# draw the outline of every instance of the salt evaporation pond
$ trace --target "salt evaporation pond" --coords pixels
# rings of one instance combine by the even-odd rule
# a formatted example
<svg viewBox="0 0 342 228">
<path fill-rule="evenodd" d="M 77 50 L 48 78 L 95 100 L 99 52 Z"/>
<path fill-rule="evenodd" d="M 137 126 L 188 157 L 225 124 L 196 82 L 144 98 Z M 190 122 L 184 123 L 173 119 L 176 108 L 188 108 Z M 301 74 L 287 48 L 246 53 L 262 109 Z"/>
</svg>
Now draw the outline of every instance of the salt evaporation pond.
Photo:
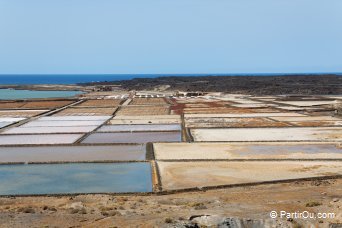
<svg viewBox="0 0 342 228">
<path fill-rule="evenodd" d="M 90 132 L 97 128 L 97 126 L 72 126 L 64 127 L 65 126 L 57 127 L 52 127 L 54 126 L 46 127 L 25 127 L 19 126 L 21 127 L 17 127 L 9 129 L 1 133 L 0 134 L 34 134 L 53 133 L 85 133 Z"/>
<path fill-rule="evenodd" d="M 2 128 L 9 125 L 13 123 L 14 122 L 0 122 L 0 128 Z"/>
<path fill-rule="evenodd" d="M 178 124 L 164 124 L 144 125 L 138 124 L 132 125 L 127 124 L 125 125 L 105 125 L 101 127 L 101 128 L 96 131 L 101 132 L 111 132 L 130 131 L 179 131 L 181 130 L 181 126 Z"/>
<path fill-rule="evenodd" d="M 62 127 L 62 126 L 64 127 L 69 126 L 67 127 L 78 126 L 98 126 L 102 124 L 103 124 L 104 121 L 100 120 L 101 121 L 44 121 L 36 120 L 27 123 L 23 125 L 20 126 L 23 127 Z"/>
<path fill-rule="evenodd" d="M 30 146 L 21 146 L 17 147 L 13 146 L 9 147 L 0 147 L 0 163 L 13 162 L 62 162 L 71 161 L 75 162 L 80 161 L 117 161 L 140 160 L 146 160 L 146 153 L 145 146 L 141 144 L 142 145 L 122 145 L 100 146 Z"/>
<path fill-rule="evenodd" d="M 73 143 L 83 136 L 83 134 L 39 134 L 35 135 L 1 135 L 0 140 L 0 145 L 16 145 L 35 144 L 68 144 Z"/>
<path fill-rule="evenodd" d="M 22 99 L 43 98 L 51 98 L 68 97 L 72 97 L 76 95 L 82 94 L 84 92 L 78 91 L 42 91 L 24 90 L 4 89 L 0 89 L 0 98 L 2 99 L 9 100 Z"/>
<path fill-rule="evenodd" d="M 42 194 L 55 194 L 78 193 L 99 193 L 122 192 L 152 192 L 151 167 L 149 163 L 138 162 L 140 163 L 89 163 L 55 164 L 15 165 L 0 165 L 0 195 L 19 195 Z"/>
<path fill-rule="evenodd" d="M 89 136 L 82 141 L 82 143 L 137 143 L 158 142 L 180 142 L 181 140 L 181 133 L 179 132 L 133 132 L 131 133 L 94 133 Z"/>
<path fill-rule="evenodd" d="M 2 128 L 14 123 L 22 120 L 26 118 L 14 118 L 4 117 L 0 117 L 0 128 Z"/>
<path fill-rule="evenodd" d="M 110 116 L 44 116 L 46 117 L 41 117 L 37 120 L 40 121 L 102 121 L 100 120 L 105 121 L 112 117 Z"/>
</svg>

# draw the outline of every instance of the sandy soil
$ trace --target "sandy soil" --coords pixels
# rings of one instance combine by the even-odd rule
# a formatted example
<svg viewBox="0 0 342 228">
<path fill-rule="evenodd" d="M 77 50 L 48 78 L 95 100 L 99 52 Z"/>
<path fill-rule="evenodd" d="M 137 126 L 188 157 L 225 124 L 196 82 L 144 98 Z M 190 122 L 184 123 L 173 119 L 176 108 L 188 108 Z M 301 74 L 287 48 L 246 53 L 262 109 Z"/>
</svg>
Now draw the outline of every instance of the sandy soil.
<svg viewBox="0 0 342 228">
<path fill-rule="evenodd" d="M 14 109 L 18 108 L 23 109 L 32 109 L 49 108 L 53 108 L 60 107 L 73 103 L 73 101 L 55 101 L 51 100 L 53 101 L 22 101 L 4 102 L 0 102 L 0 109 Z"/>
<path fill-rule="evenodd" d="M 288 142 L 284 143 L 154 143 L 153 146 L 156 159 L 163 160 L 176 160 L 189 159 L 193 160 L 200 159 L 328 159 L 326 158 L 335 159 L 342 159 L 342 148 L 339 148 L 337 144 L 315 143 L 291 143 Z"/>
<path fill-rule="evenodd" d="M 297 126 L 301 127 L 338 126 L 342 125 L 342 119 L 334 117 L 328 116 L 313 116 L 291 117 L 253 117 L 188 117 L 188 115 L 185 119 L 185 126 L 191 128 L 221 128 L 225 127 L 229 128 L 252 127 L 286 127 Z"/>
<path fill-rule="evenodd" d="M 75 101 L 30 101 L 32 102 L 27 102 L 22 106 L 19 108 L 28 108 L 26 109 L 33 108 L 55 108 L 65 106 L 74 102 Z"/>
<path fill-rule="evenodd" d="M 292 126 L 284 122 L 279 122 L 275 121 L 265 118 L 259 117 L 261 118 L 250 118 L 246 117 L 244 118 L 187 118 L 185 122 L 185 126 L 187 127 L 194 128 L 202 128 L 228 127 L 226 128 L 235 127 L 285 127 Z"/>
<path fill-rule="evenodd" d="M 83 116 L 98 116 L 98 115 L 102 116 L 107 115 L 111 115 L 115 112 L 116 108 L 103 108 L 96 107 L 92 108 L 68 108 L 61 111 L 55 114 L 54 116 L 72 116 L 76 115 Z"/>
<path fill-rule="evenodd" d="M 280 101 L 282 102 L 278 101 L 276 102 L 288 105 L 302 106 L 306 107 L 304 106 L 310 106 L 308 107 L 315 105 L 333 104 L 334 104 L 335 101 Z"/>
<path fill-rule="evenodd" d="M 297 117 L 306 116 L 304 115 L 299 113 L 289 112 L 280 112 L 278 113 L 247 113 L 235 114 L 231 113 L 225 114 L 185 114 L 185 118 L 211 118 L 218 117 L 225 118 L 244 117 L 267 117 L 282 116 L 286 117 L 287 116 L 292 116 Z"/>
<path fill-rule="evenodd" d="M 276 162 L 266 161 L 251 161 L 235 162 L 231 161 L 199 162 L 165 162 L 157 161 L 162 183 L 162 189 L 169 190 L 198 187 L 225 185 L 248 183 L 254 183 L 266 181 L 293 179 L 324 176 L 333 176 L 342 174 L 342 162 L 333 162 L 327 161 L 323 162 L 319 161 L 310 162 L 296 161 L 282 161 Z"/>
<path fill-rule="evenodd" d="M 130 116 L 139 115 L 164 115 L 169 114 L 169 106 L 124 106 L 120 108 L 120 110 L 115 114 L 118 115 Z"/>
<path fill-rule="evenodd" d="M 27 102 L 0 102 L 0 109 L 12 109 L 19 108 L 25 104 Z"/>
<path fill-rule="evenodd" d="M 340 121 L 312 121 L 296 122 L 287 122 L 291 124 L 292 124 L 296 126 L 305 127 L 317 127 L 334 126 L 342 126 L 342 120 Z"/>
<path fill-rule="evenodd" d="M 255 108 L 270 107 L 275 106 L 274 104 L 270 104 L 254 103 L 250 104 L 246 103 L 247 104 L 232 104 L 231 106 L 235 107 L 250 108 Z"/>
<path fill-rule="evenodd" d="M 308 116 L 304 117 L 270 117 L 270 119 L 273 119 L 279 121 L 292 121 L 299 122 L 304 121 L 302 122 L 311 121 L 341 121 L 341 119 L 339 118 L 328 116 Z"/>
<path fill-rule="evenodd" d="M 122 100 L 120 99 L 107 99 L 105 100 L 86 100 L 86 101 L 81 103 L 75 106 L 78 107 L 114 107 L 119 106 Z"/>
<path fill-rule="evenodd" d="M 95 195 L 84 195 L 69 197 L 22 197 L 0 198 L 0 226 L 5 228 L 10 227 L 137 227 L 173 227 L 176 223 L 189 222 L 189 217 L 195 215 L 219 215 L 229 217 L 234 217 L 271 220 L 268 213 L 273 210 L 291 212 L 302 211 L 335 213 L 335 219 L 313 219 L 309 220 L 297 219 L 290 221 L 278 218 L 277 221 L 278 227 L 285 227 L 285 223 L 290 225 L 301 224 L 305 226 L 314 225 L 321 227 L 328 227 L 329 222 L 342 222 L 341 204 L 342 190 L 342 180 L 326 180 L 324 181 L 316 181 L 296 182 L 285 184 L 277 184 L 248 187 L 242 187 L 202 192 L 194 192 L 155 196 L 137 196 Z M 308 207 L 310 203 L 318 206 Z"/>
<path fill-rule="evenodd" d="M 38 115 L 45 112 L 50 111 L 48 110 L 11 110 L 7 111 L 3 110 L 0 110 L 0 117 L 30 117 Z"/>
<path fill-rule="evenodd" d="M 279 106 L 276 108 L 290 111 L 300 111 L 305 110 L 308 108 L 293 106 Z"/>
<path fill-rule="evenodd" d="M 191 133 L 196 141 L 306 141 L 342 141 L 342 129 L 337 127 L 320 127 L 314 128 L 306 127 L 308 128 L 301 127 L 303 128 L 263 128 L 223 129 L 192 129 Z"/>
<path fill-rule="evenodd" d="M 130 105 L 149 105 L 164 104 L 166 105 L 167 103 L 164 98 L 134 98 L 130 103 Z"/>
</svg>

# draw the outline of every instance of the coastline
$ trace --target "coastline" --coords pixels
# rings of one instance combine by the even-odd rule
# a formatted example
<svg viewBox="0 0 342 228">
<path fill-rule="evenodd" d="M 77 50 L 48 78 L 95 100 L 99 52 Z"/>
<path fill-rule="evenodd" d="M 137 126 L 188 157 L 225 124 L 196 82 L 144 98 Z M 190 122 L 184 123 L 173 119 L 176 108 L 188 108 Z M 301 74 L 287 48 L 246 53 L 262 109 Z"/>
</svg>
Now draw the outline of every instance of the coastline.
<svg viewBox="0 0 342 228">
<path fill-rule="evenodd" d="M 3 84 L 4 85 L 0 85 L 0 89 L 7 89 L 20 90 L 39 91 L 83 91 L 84 89 L 84 87 L 73 84 L 64 84 L 66 85 L 60 84 L 36 84 L 26 85 L 6 84 L 7 85 Z"/>
<path fill-rule="evenodd" d="M 185 91 L 220 92 L 250 94 L 257 95 L 261 94 L 268 95 L 284 95 L 289 94 L 294 95 L 298 94 L 305 95 L 337 95 L 342 94 L 342 74 L 296 74 L 268 75 L 255 76 L 251 75 L 226 76 L 222 75 L 218 76 L 208 76 L 204 75 L 194 76 L 171 76 L 136 78 L 124 80 L 102 81 L 96 81 L 97 78 L 93 78 L 94 82 L 86 82 L 87 78 L 81 83 L 59 84 L 52 83 L 40 84 L 0 84 L 0 89 L 30 90 L 33 91 L 82 91 L 84 92 L 91 91 L 97 88 L 102 88 L 110 86 L 129 91 L 134 90 L 172 91 Z"/>
<path fill-rule="evenodd" d="M 258 95 L 285 95 L 289 94 L 294 95 L 300 94 L 301 95 L 337 95 L 342 94 L 342 75 L 338 74 L 329 74 L 315 75 L 297 74 L 299 75 L 255 76 L 192 76 L 188 77 L 184 76 L 180 77 L 173 76 L 169 77 L 147 78 L 137 78 L 129 80 L 125 80 L 105 82 L 80 83 L 76 85 L 89 86 L 119 86 L 126 90 L 175 91 L 186 91 L 217 92 L 236 93 Z"/>
</svg>

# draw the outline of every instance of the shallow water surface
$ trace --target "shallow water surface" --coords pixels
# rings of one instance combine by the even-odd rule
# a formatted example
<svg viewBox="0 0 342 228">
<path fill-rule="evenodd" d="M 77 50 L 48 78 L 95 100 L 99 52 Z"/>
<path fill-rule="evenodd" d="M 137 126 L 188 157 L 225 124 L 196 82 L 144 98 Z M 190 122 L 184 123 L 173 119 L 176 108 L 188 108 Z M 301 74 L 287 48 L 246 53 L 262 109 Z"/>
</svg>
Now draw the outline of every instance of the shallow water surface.
<svg viewBox="0 0 342 228">
<path fill-rule="evenodd" d="M 79 193 L 94 193 L 117 192 L 152 192 L 151 168 L 149 163 L 138 162 L 140 163 L 90 163 L 58 164 L 21 165 L 0 165 L 0 195 L 15 195 L 38 194 Z"/>
<path fill-rule="evenodd" d="M 178 124 L 157 124 L 151 125 L 137 124 L 133 125 L 128 124 L 124 125 L 105 125 L 101 127 L 101 128 L 96 131 L 101 132 L 111 132 L 130 131 L 179 131 L 181 130 L 181 126 Z"/>
<path fill-rule="evenodd" d="M 13 123 L 14 122 L 0 122 L 0 128 L 2 128 L 9 125 Z"/>
<path fill-rule="evenodd" d="M 26 135 L 22 134 L 24 135 L 0 135 L 0 145 L 13 145 L 34 144 L 66 144 L 73 143 L 78 139 L 84 135 L 82 134 L 44 134 L 30 135 Z"/>
<path fill-rule="evenodd" d="M 49 162 L 72 161 L 116 161 L 139 160 L 145 160 L 146 156 L 145 146 L 143 144 L 139 145 L 122 145 L 100 146 L 29 146 L 21 147 L 23 146 L 14 147 L 0 147 L 0 162 Z"/>
<path fill-rule="evenodd" d="M 67 97 L 71 97 L 80 94 L 84 93 L 80 91 L 43 91 L 23 90 L 4 89 L 0 89 L 0 101 L 1 99 L 10 100 L 20 99 L 39 98 L 48 98 Z"/>
<path fill-rule="evenodd" d="M 181 133 L 179 132 L 131 132 L 129 133 L 94 133 L 89 136 L 82 141 L 82 143 L 137 143 L 158 142 L 180 142 L 181 140 Z"/>
<path fill-rule="evenodd" d="M 327 153 L 335 153 L 337 154 L 342 153 L 342 150 L 339 148 L 334 144 L 310 144 L 304 145 L 306 144 L 288 145 L 270 145 L 264 144 L 256 145 L 258 144 L 254 145 L 249 145 L 241 146 L 241 150 L 236 150 L 234 153 L 238 154 L 242 156 L 251 155 L 279 155 L 277 154 L 289 155 L 297 153 L 307 154 L 308 158 L 310 158 L 310 154 Z"/>
<path fill-rule="evenodd" d="M 86 133 L 92 131 L 98 127 L 96 126 L 54 126 L 34 127 L 30 127 L 18 126 L 20 127 L 15 127 L 7 130 L 1 133 L 0 134 L 35 134 L 54 133 Z"/>
</svg>

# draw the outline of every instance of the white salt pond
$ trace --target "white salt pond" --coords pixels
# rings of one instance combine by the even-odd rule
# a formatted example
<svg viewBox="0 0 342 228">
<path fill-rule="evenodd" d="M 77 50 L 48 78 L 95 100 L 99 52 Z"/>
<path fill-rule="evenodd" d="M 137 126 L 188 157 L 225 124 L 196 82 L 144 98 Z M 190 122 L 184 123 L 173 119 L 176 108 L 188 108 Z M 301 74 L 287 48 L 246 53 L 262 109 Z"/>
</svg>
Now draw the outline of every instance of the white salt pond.
<svg viewBox="0 0 342 228">
<path fill-rule="evenodd" d="M 26 119 L 24 118 L 18 118 L 12 117 L 14 118 L 8 117 L 0 117 L 0 122 L 16 122 Z"/>
<path fill-rule="evenodd" d="M 79 121 L 45 121 L 35 120 L 37 121 L 32 121 L 20 126 L 21 127 L 62 127 L 62 126 L 64 127 L 69 126 L 67 127 L 74 126 L 98 126 L 104 123 L 104 121 L 102 120 L 97 120 Z"/>
<path fill-rule="evenodd" d="M 0 128 L 1 128 L 5 127 L 9 125 L 25 119 L 26 118 L 16 118 L 4 117 L 0 117 Z"/>
<path fill-rule="evenodd" d="M 136 124 L 132 125 L 105 125 L 98 129 L 97 131 L 102 132 L 111 132 L 130 131 L 179 131 L 181 130 L 181 126 L 178 124 L 163 124 L 145 125 L 141 125 Z"/>
<path fill-rule="evenodd" d="M 73 143 L 81 137 L 84 135 L 82 134 L 43 134 L 39 135 L 0 135 L 0 145 L 14 145 L 35 144 L 68 144 Z"/>
<path fill-rule="evenodd" d="M 241 129 L 233 128 L 209 129 L 191 129 L 191 133 L 195 141 L 251 141 L 342 141 L 342 128 L 336 127 L 304 127 L 298 128 L 292 127 L 294 128 L 245 128 Z"/>
<path fill-rule="evenodd" d="M 187 118 L 204 118 L 223 117 L 228 117 L 226 118 L 233 117 L 240 117 L 238 118 L 247 117 L 275 117 L 282 116 L 286 117 L 288 116 L 301 117 L 306 116 L 306 115 L 298 113 L 293 113 L 287 112 L 289 113 L 245 113 L 233 114 L 235 113 L 227 114 L 185 114 L 184 117 Z"/>
<path fill-rule="evenodd" d="M 160 172 L 162 185 L 163 190 L 168 190 L 219 185 L 226 185 L 250 183 L 255 183 L 267 181 L 276 181 L 303 178 L 309 178 L 326 176 L 341 175 L 342 173 L 342 162 L 324 161 L 276 161 L 246 161 L 242 162 L 224 161 L 211 161 L 207 162 L 203 161 L 191 162 L 165 162 L 157 161 Z"/>
<path fill-rule="evenodd" d="M 342 149 L 337 144 L 329 143 L 294 143 L 288 142 L 284 143 L 272 142 L 266 143 L 154 143 L 153 146 L 156 159 L 161 160 L 175 160 L 222 159 L 342 159 Z"/>
<path fill-rule="evenodd" d="M 65 162 L 88 161 L 121 161 L 146 160 L 146 146 L 142 144 L 140 145 L 122 145 L 100 146 L 52 146 L 31 146 L 21 147 L 23 146 L 0 147 L 0 163 L 19 162 Z"/>
<path fill-rule="evenodd" d="M 2 132 L 1 134 L 33 134 L 52 133 L 86 133 L 92 131 L 98 127 L 96 126 L 72 126 L 64 127 L 62 126 L 58 127 L 54 127 L 50 126 L 52 127 L 19 127 L 11 128 Z"/>
<path fill-rule="evenodd" d="M 0 122 L 0 128 L 6 127 L 7 126 L 15 122 Z"/>
<path fill-rule="evenodd" d="M 330 101 L 332 100 L 327 101 L 321 100 L 323 101 L 312 101 L 309 100 L 305 101 L 278 101 L 276 102 L 289 105 L 293 105 L 303 107 L 312 107 L 310 106 L 320 105 L 333 104 L 336 102 L 334 101 Z"/>
<path fill-rule="evenodd" d="M 102 121 L 100 120 L 105 121 L 112 117 L 113 116 L 51 116 L 47 117 L 42 117 L 37 120 L 46 121 Z"/>
<path fill-rule="evenodd" d="M 82 143 L 137 143 L 158 142 L 180 142 L 181 140 L 181 133 L 179 132 L 134 132 L 130 133 L 93 133 L 83 140 Z"/>
</svg>

